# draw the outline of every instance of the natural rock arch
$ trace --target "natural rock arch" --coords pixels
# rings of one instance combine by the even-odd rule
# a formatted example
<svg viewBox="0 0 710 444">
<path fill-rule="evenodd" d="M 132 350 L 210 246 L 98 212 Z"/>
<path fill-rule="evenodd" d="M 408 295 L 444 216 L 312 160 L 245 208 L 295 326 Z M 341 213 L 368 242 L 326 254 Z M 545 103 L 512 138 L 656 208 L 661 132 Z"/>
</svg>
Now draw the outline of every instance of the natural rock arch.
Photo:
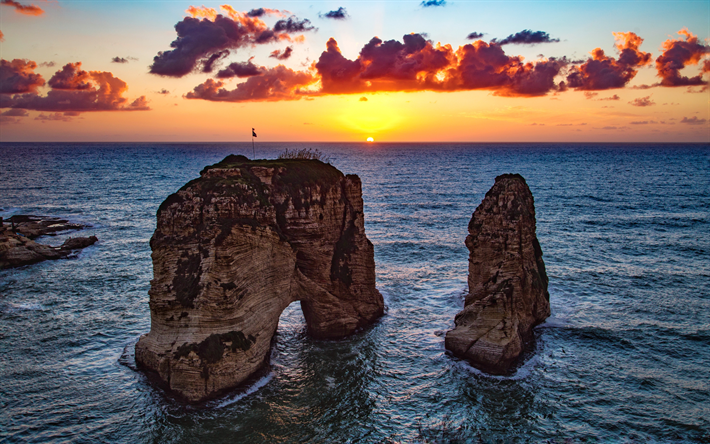
<svg viewBox="0 0 710 444">
<path fill-rule="evenodd" d="M 356 175 L 344 175 L 334 167 L 316 160 L 274 160 L 250 161 L 242 156 L 229 156 L 221 162 L 202 170 L 201 175 L 167 198 L 158 210 L 156 231 L 151 240 L 154 275 L 150 288 L 151 331 L 140 338 L 136 346 L 136 361 L 141 368 L 156 372 L 171 391 L 192 402 L 203 400 L 242 383 L 267 363 L 272 339 L 282 312 L 291 302 L 300 301 L 309 334 L 317 338 L 336 338 L 346 336 L 373 322 L 383 313 L 384 301 L 375 287 L 374 248 L 365 235 L 361 183 Z"/>
</svg>

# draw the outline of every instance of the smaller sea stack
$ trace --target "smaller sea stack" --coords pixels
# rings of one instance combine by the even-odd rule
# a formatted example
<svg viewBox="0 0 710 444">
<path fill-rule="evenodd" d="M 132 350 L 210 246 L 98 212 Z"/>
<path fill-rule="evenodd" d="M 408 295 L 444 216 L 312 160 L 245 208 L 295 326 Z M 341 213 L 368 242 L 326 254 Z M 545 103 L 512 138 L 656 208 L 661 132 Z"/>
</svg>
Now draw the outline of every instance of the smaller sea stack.
<svg viewBox="0 0 710 444">
<path fill-rule="evenodd" d="M 495 183 L 473 214 L 468 227 L 469 233 L 465 242 L 469 252 L 469 293 L 466 298 L 464 308 L 455 318 L 455 328 L 447 332 L 445 346 L 457 357 L 468 360 L 473 366 L 488 373 L 501 375 L 510 373 L 533 340 L 533 328 L 545 320 L 550 314 L 548 283 L 540 245 L 536 236 L 536 222 L 533 196 L 523 177 L 518 174 L 505 174 L 495 178 Z"/>
</svg>

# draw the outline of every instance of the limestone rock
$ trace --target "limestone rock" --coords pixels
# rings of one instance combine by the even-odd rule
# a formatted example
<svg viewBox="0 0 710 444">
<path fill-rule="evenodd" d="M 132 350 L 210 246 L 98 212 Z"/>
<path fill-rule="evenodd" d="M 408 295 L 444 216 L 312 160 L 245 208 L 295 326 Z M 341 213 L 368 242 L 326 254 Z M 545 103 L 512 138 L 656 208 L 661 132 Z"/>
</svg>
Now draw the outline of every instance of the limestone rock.
<svg viewBox="0 0 710 444">
<path fill-rule="evenodd" d="M 142 368 L 155 372 L 171 391 L 191 402 L 201 401 L 240 384 L 265 366 L 281 312 L 292 302 L 300 300 L 310 336 L 318 338 L 339 338 L 353 333 L 376 320 L 383 312 L 383 299 L 375 287 L 374 248 L 365 235 L 361 183 L 357 176 L 343 174 L 333 167 L 316 160 L 269 160 L 249 161 L 245 156 L 228 156 L 222 162 L 204 169 L 200 176 L 167 198 L 158 210 L 156 230 L 151 240 L 154 275 L 150 288 L 151 330 L 136 344 L 136 362 Z"/>
<path fill-rule="evenodd" d="M 468 227 L 469 233 L 465 243 L 469 250 L 469 293 L 466 298 L 464 309 L 455 317 L 455 328 L 446 333 L 445 347 L 456 356 L 469 361 L 474 366 L 491 374 L 506 374 L 510 372 L 533 339 L 533 328 L 545 320 L 550 314 L 548 281 L 542 256 L 542 251 L 536 236 L 536 223 L 533 197 L 523 177 L 517 174 L 505 174 L 496 178 L 495 183 L 474 213 Z"/>
<path fill-rule="evenodd" d="M 0 227 L 0 269 L 13 268 L 36 263 L 44 261 L 63 258 L 71 254 L 74 250 L 81 249 L 93 244 L 98 240 L 95 236 L 72 238 L 66 240 L 62 246 L 58 247 L 54 247 L 38 243 L 24 236 L 14 233 L 6 227 Z"/>
</svg>

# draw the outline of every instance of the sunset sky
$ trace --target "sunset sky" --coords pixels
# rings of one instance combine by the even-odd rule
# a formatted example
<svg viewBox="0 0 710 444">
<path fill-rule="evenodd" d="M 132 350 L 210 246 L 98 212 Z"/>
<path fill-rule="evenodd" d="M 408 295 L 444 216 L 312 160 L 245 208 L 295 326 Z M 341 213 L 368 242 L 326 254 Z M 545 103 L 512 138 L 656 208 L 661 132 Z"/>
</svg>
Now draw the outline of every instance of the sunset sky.
<svg viewBox="0 0 710 444">
<path fill-rule="evenodd" d="M 446 1 L 274 2 L 83 1 L 0 0 L 0 141 L 250 141 L 253 126 L 260 141 L 384 141 L 550 142 L 710 142 L 710 1 Z"/>
</svg>

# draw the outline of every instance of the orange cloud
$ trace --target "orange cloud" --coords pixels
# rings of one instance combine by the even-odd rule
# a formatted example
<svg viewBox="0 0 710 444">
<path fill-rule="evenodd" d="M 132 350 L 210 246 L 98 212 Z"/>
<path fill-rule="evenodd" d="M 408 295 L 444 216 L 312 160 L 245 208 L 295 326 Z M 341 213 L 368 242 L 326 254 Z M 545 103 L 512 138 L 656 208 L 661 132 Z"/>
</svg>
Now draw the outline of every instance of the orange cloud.
<svg viewBox="0 0 710 444">
<path fill-rule="evenodd" d="M 81 62 L 67 64 L 54 74 L 48 83 L 52 89 L 44 96 L 37 94 L 36 90 L 29 89 L 23 94 L 16 94 L 11 97 L 7 94 L 0 96 L 0 108 L 7 108 L 70 113 L 77 112 L 149 110 L 145 96 L 140 97 L 131 102 L 122 95 L 128 90 L 127 84 L 122 80 L 113 76 L 112 72 L 96 71 L 81 71 Z M 36 62 L 22 62 L 32 70 L 36 67 Z M 3 60 L 2 66 L 11 63 Z"/>
<path fill-rule="evenodd" d="M 4 59 L 0 61 L 0 94 L 36 93 L 38 87 L 43 86 L 45 82 L 41 75 L 33 72 L 37 67 L 37 62 L 20 59 L 15 59 L 10 62 Z"/>
<path fill-rule="evenodd" d="M 27 15 L 38 16 L 44 13 L 44 10 L 39 7 L 35 5 L 23 5 L 20 3 L 13 0 L 0 0 L 0 4 L 3 5 L 14 7 L 16 12 Z"/>
<path fill-rule="evenodd" d="M 650 64 L 652 55 L 639 50 L 639 47 L 644 40 L 632 32 L 614 32 L 615 46 L 620 53 L 618 59 L 606 56 L 601 48 L 596 48 L 589 54 L 593 56 L 580 66 L 572 67 L 567 77 L 567 86 L 580 90 L 601 90 L 624 87 L 638 73 L 636 68 Z"/>
<path fill-rule="evenodd" d="M 249 77 L 247 81 L 240 83 L 233 91 L 223 88 L 225 82 L 209 79 L 184 96 L 188 99 L 199 99 L 211 101 L 237 102 L 246 101 L 270 101 L 297 100 L 303 97 L 304 93 L 301 89 L 313 84 L 316 80 L 313 75 L 307 72 L 294 71 L 282 65 L 273 68 L 264 70 L 260 75 Z"/>
<path fill-rule="evenodd" d="M 686 29 L 682 29 L 678 34 L 685 37 L 685 40 L 679 39 L 676 40 L 670 39 L 663 43 L 662 47 L 664 51 L 663 54 L 656 59 L 656 67 L 658 72 L 658 76 L 661 77 L 661 85 L 670 87 L 681 86 L 706 85 L 708 82 L 701 79 L 703 74 L 710 72 L 710 63 L 706 60 L 701 69 L 702 74 L 692 77 L 682 76 L 679 71 L 688 65 L 697 65 L 701 59 L 710 53 L 710 47 L 699 42 L 697 37 L 691 33 Z"/>
</svg>

